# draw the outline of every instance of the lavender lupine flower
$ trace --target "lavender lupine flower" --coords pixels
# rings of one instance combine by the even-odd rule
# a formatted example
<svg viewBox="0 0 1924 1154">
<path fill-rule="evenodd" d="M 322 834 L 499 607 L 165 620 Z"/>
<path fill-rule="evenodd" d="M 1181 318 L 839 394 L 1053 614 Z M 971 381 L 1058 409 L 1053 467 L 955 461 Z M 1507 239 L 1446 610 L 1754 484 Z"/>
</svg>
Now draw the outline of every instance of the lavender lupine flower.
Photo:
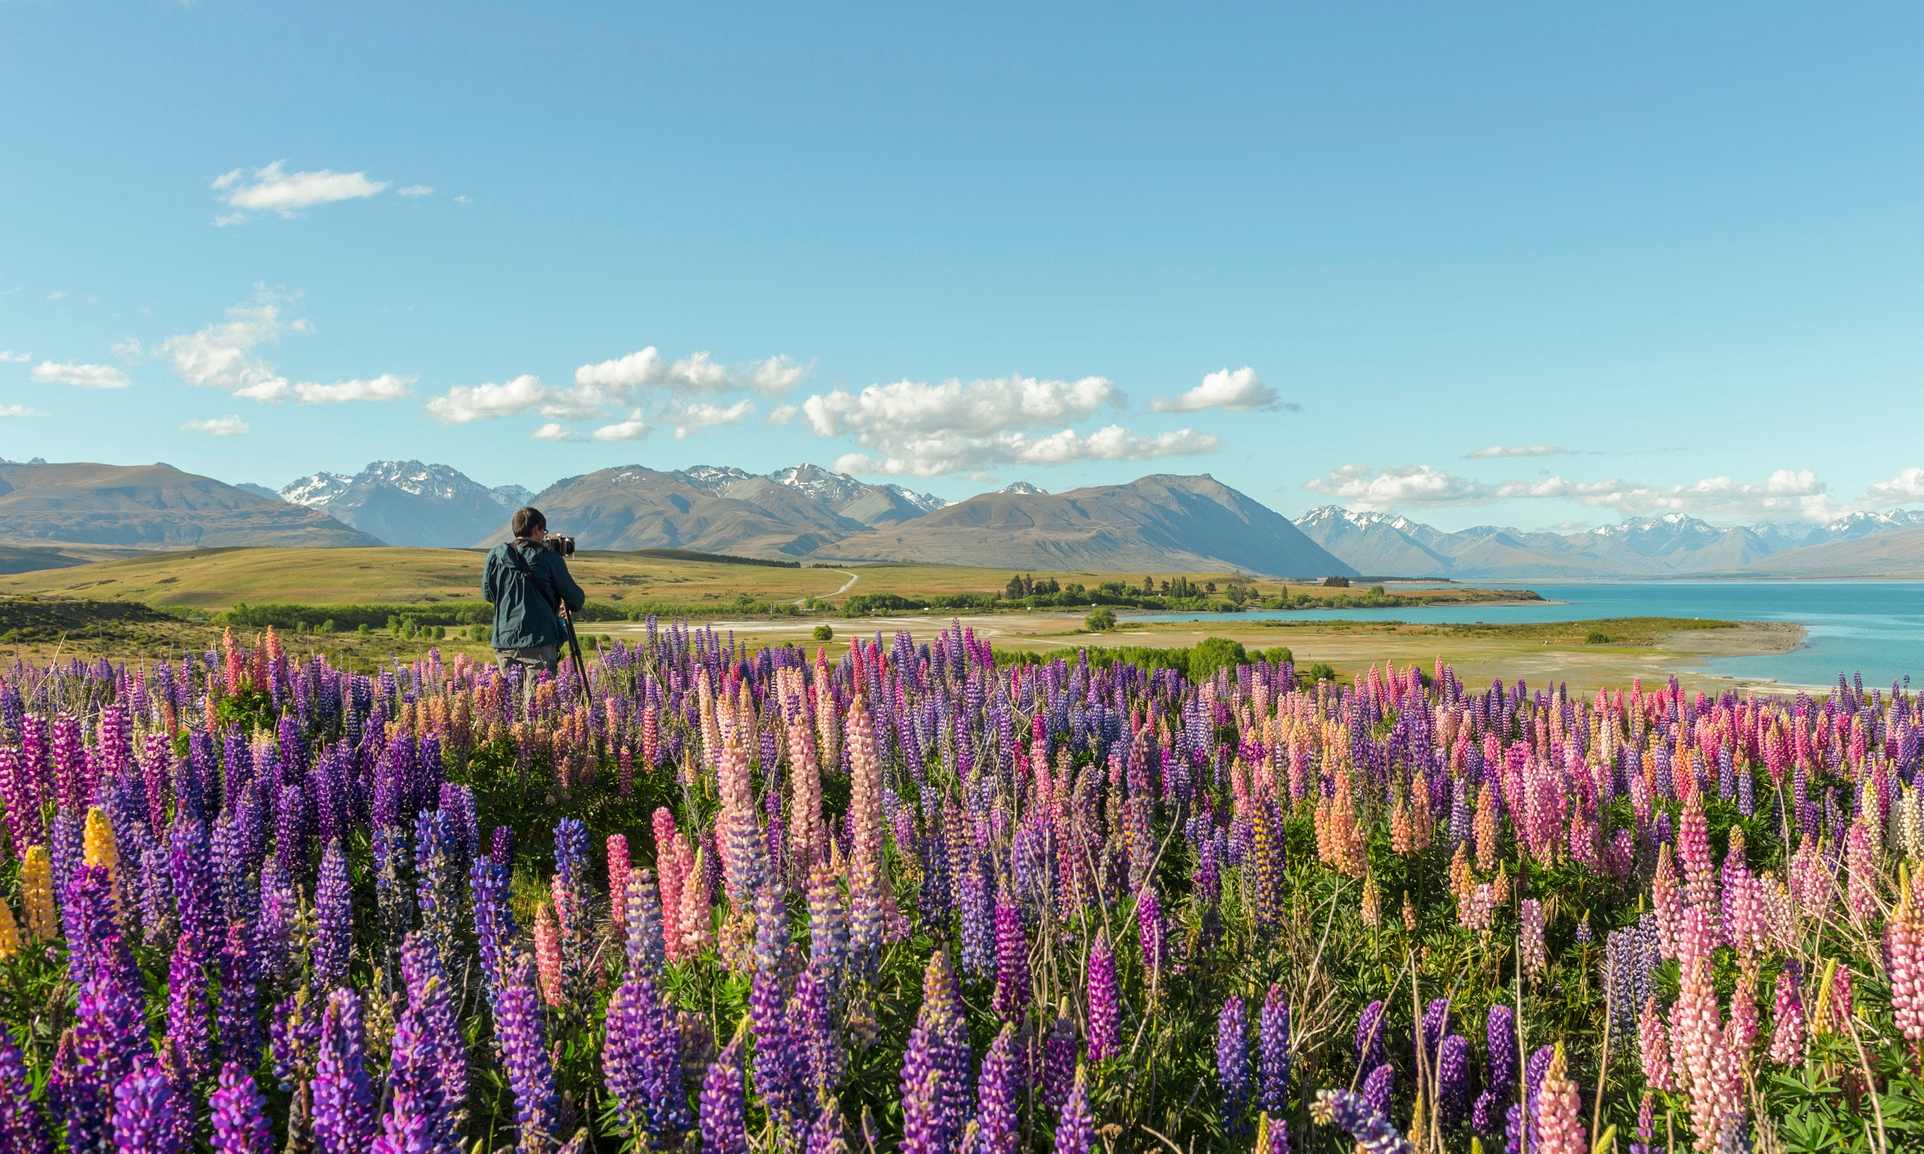
<svg viewBox="0 0 1924 1154">
<path fill-rule="evenodd" d="M 479 858 L 470 866 L 470 897 L 480 963 L 491 1004 L 497 999 L 508 961 L 507 950 L 515 934 L 514 918 L 509 900 L 510 868 L 488 858 Z"/>
<path fill-rule="evenodd" d="M 1376 1110 L 1361 1094 L 1343 1090 L 1321 1090 L 1311 1110 L 1312 1119 L 1321 1124 L 1335 1124 L 1347 1131 L 1364 1154 L 1415 1154 L 1414 1148 L 1381 1111 Z"/>
<path fill-rule="evenodd" d="M 665 941 L 658 887 L 652 870 L 642 869 L 630 877 L 626 890 L 625 909 L 623 913 L 625 928 L 625 951 L 628 966 L 645 971 L 651 979 L 658 979 L 666 963 Z"/>
<path fill-rule="evenodd" d="M 805 1057 L 807 1068 L 807 1088 L 817 1102 L 833 1093 L 841 1080 L 843 1051 L 834 1035 L 832 1008 L 827 994 L 813 967 L 804 969 L 797 979 L 795 990 L 788 1007 L 798 1050 Z"/>
<path fill-rule="evenodd" d="M 254 1079 L 234 1063 L 227 1063 L 220 1071 L 218 1088 L 209 1098 L 212 1130 L 211 1143 L 216 1154 L 272 1154 L 273 1146 L 269 1125 L 264 1113 L 265 1099 Z"/>
<path fill-rule="evenodd" d="M 423 934 L 410 935 L 403 948 L 403 972 L 407 988 L 408 1006 L 403 1018 L 415 1018 L 414 1032 L 422 1049 L 421 1060 L 438 1085 L 449 1132 L 455 1131 L 467 1097 L 469 1064 L 466 1039 L 457 1016 L 452 987 L 441 955 Z"/>
<path fill-rule="evenodd" d="M 704 1079 L 700 1099 L 700 1128 L 703 1154 L 747 1154 L 745 1090 L 742 1067 L 742 1041 L 738 1035 L 710 1067 Z"/>
<path fill-rule="evenodd" d="M 10 1028 L 0 1027 L 0 1147 L 25 1154 L 52 1154 L 53 1143 L 39 1105 L 31 1099 L 32 1089 L 21 1052 L 14 1042 Z"/>
<path fill-rule="evenodd" d="M 1005 1024 L 983 1058 L 978 1084 L 978 1107 L 977 1116 L 982 1154 L 1015 1154 L 1020 1136 L 1018 1107 L 1022 1084 L 1022 1065 L 1015 1047 L 1015 1027 L 1011 1024 Z"/>
<path fill-rule="evenodd" d="M 1385 1007 L 1383 1001 L 1377 1000 L 1367 1005 L 1359 1016 L 1355 1040 L 1355 1056 L 1358 1069 L 1373 1070 L 1383 1063 L 1385 1054 L 1384 1031 L 1384 1019 Z"/>
<path fill-rule="evenodd" d="M 1058 1111 L 1066 1100 L 1077 1065 L 1077 1039 L 1075 1025 L 1068 1012 L 1068 1006 L 1065 1000 L 1043 1044 L 1042 1067 L 1040 1074 L 1040 1096 L 1045 1110 Z"/>
<path fill-rule="evenodd" d="M 1280 985 L 1272 983 L 1261 1010 L 1258 1033 L 1259 1103 L 1262 1110 L 1281 1117 L 1288 1110 L 1288 1086 L 1291 1064 L 1291 1019 L 1289 1005 Z"/>
<path fill-rule="evenodd" d="M 961 921 L 962 964 L 964 971 L 973 976 L 980 976 L 990 970 L 994 960 L 993 906 L 988 885 L 980 869 L 970 868 L 962 873 L 957 883 Z"/>
<path fill-rule="evenodd" d="M 516 1115 L 523 1150 L 544 1150 L 552 1147 L 559 1124 L 559 1104 L 551 1060 L 548 1052 L 533 958 L 523 954 L 513 966 L 496 1003 L 497 1035 L 504 1065 L 515 1097 Z"/>
<path fill-rule="evenodd" d="M 1030 999 L 1030 979 L 1028 961 L 1028 944 L 1019 912 L 1005 890 L 997 900 L 994 916 L 996 940 L 996 982 L 992 1003 L 995 1013 L 1005 1021 L 1014 1021 L 1020 1018 Z"/>
<path fill-rule="evenodd" d="M 444 1044 L 436 1036 L 423 1003 L 432 991 L 411 992 L 411 1003 L 395 1024 L 381 1135 L 373 1141 L 373 1154 L 459 1154 L 459 1131 L 444 1080 Z M 432 955 L 433 950 L 416 934 L 409 936 L 408 953 Z"/>
<path fill-rule="evenodd" d="M 849 1154 L 843 1133 L 843 1125 L 838 1103 L 831 1097 L 825 1102 L 824 1107 L 809 1130 L 803 1154 Z"/>
<path fill-rule="evenodd" d="M 1157 985 L 1163 967 L 1167 959 L 1167 929 L 1162 913 L 1159 893 L 1153 883 L 1144 886 L 1138 897 L 1137 917 L 1140 945 L 1152 989 Z"/>
<path fill-rule="evenodd" d="M 1361 1093 L 1377 1112 L 1387 1117 L 1390 1109 L 1390 1100 L 1394 1090 L 1395 1071 L 1393 1066 L 1386 1063 L 1376 1066 L 1362 1084 Z"/>
<path fill-rule="evenodd" d="M 1435 1071 L 1437 1049 L 1448 1030 L 1450 998 L 1439 998 L 1431 1001 L 1426 1007 L 1418 1035 L 1425 1049 L 1424 1062 L 1433 1076 Z"/>
<path fill-rule="evenodd" d="M 1462 1120 L 1468 1108 L 1469 1070 L 1469 1043 L 1463 1036 L 1452 1034 L 1444 1039 L 1437 1051 L 1437 1104 L 1445 1123 L 1453 1125 Z"/>
<path fill-rule="evenodd" d="M 1631 1154 L 1652 1154 L 1654 1143 L 1654 1112 L 1655 1096 L 1654 1091 L 1647 1089 L 1643 1091 L 1639 1109 L 1635 1140 L 1630 1145 Z"/>
<path fill-rule="evenodd" d="M 192 935 L 201 942 L 212 943 L 219 920 L 211 864 L 211 853 L 204 824 L 197 819 L 177 817 L 169 837 L 171 882 L 177 906 L 180 931 Z"/>
<path fill-rule="evenodd" d="M 1120 1046 L 1120 1036 L 1117 979 L 1114 958 L 1109 946 L 1106 933 L 1099 933 L 1091 948 L 1087 965 L 1086 987 L 1087 993 L 1087 1047 L 1089 1061 L 1098 1063 L 1117 1052 Z"/>
<path fill-rule="evenodd" d="M 245 923 L 236 921 L 229 924 L 227 937 L 219 956 L 220 990 L 217 1012 L 217 1026 L 220 1057 L 225 1061 L 237 1061 L 245 1070 L 259 1066 L 264 1041 L 259 1015 L 259 990 L 250 956 L 251 936 Z"/>
<path fill-rule="evenodd" d="M 323 1016 L 312 1087 L 313 1133 L 319 1154 L 364 1154 L 374 1137 L 376 1126 L 373 1096 L 365 1059 L 365 1043 L 360 996 L 354 989 L 337 989 L 330 995 Z"/>
<path fill-rule="evenodd" d="M 771 1117 L 778 1119 L 787 1132 L 799 1134 L 809 1119 L 808 1100 L 804 1090 L 804 1059 L 793 1035 L 779 978 L 772 966 L 757 968 L 752 980 L 749 1003 L 750 1019 L 755 1037 L 753 1068 L 756 1089 Z M 772 887 L 764 887 L 764 892 L 772 892 Z"/>
<path fill-rule="evenodd" d="M 1250 1077 L 1248 1051 L 1248 1025 L 1246 1007 L 1242 996 L 1231 994 L 1219 1013 L 1216 1052 L 1218 1080 L 1223 1095 L 1220 1111 L 1226 1132 L 1239 1135 L 1245 1131 L 1250 1092 Z"/>
<path fill-rule="evenodd" d="M 452 957 L 459 919 L 458 886 L 455 871 L 460 852 L 451 816 L 438 809 L 420 811 L 415 818 L 415 869 L 418 924 L 428 943 L 443 958 Z"/>
<path fill-rule="evenodd" d="M 1062 1109 L 1055 1133 L 1055 1154 L 1089 1154 L 1094 1144 L 1094 1116 L 1089 1102 L 1085 1071 L 1079 1067 L 1074 1078 L 1073 1086 Z"/>
<path fill-rule="evenodd" d="M 1485 1088 L 1476 1101 L 1472 1114 L 1472 1126 L 1481 1133 L 1493 1136 L 1497 1134 L 1508 1107 L 1514 1100 L 1514 1083 L 1519 1057 L 1519 1045 L 1514 1024 L 1514 1013 L 1510 1007 L 1498 1004 L 1491 1007 L 1488 1015 L 1486 1031 L 1488 1058 L 1485 1079 Z"/>
<path fill-rule="evenodd" d="M 132 1069 L 115 1087 L 112 1125 L 113 1147 L 119 1154 L 176 1154 L 187 1147 L 182 1138 L 179 1113 L 188 1106 L 179 1101 L 171 1081 L 156 1059 L 149 1054 L 136 1058 Z"/>
<path fill-rule="evenodd" d="M 910 1037 L 901 1073 L 904 1126 L 903 1148 L 909 1154 L 942 1154 L 955 1149 L 968 1118 L 972 1089 L 968 1080 L 973 1071 L 966 1022 L 947 950 L 934 951 L 925 974 L 923 1002 Z"/>
<path fill-rule="evenodd" d="M 603 1062 L 606 1084 L 617 1105 L 618 1115 L 632 1136 L 653 1135 L 657 1149 L 664 1144 L 658 1141 L 689 1126 L 680 1057 L 680 1041 L 673 1023 L 663 1011 L 648 973 L 637 970 L 619 987 L 608 1005 L 603 1053 Z"/>
<path fill-rule="evenodd" d="M 316 885 L 316 925 L 312 959 L 312 979 L 314 992 L 324 994 L 345 983 L 351 946 L 352 923 L 351 892 L 345 857 L 338 839 L 329 842 L 323 854 Z"/>
</svg>

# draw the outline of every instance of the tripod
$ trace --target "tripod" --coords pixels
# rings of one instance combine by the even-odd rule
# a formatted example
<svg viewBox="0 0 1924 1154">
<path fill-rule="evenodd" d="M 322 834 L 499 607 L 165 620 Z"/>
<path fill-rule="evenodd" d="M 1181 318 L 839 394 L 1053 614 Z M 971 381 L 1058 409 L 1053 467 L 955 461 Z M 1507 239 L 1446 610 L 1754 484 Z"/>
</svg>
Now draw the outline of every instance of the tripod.
<svg viewBox="0 0 1924 1154">
<path fill-rule="evenodd" d="M 584 701 L 592 709 L 593 697 L 579 644 L 572 613 L 564 604 L 559 610 L 566 629 L 566 636 L 570 662 L 577 676 Z"/>
</svg>

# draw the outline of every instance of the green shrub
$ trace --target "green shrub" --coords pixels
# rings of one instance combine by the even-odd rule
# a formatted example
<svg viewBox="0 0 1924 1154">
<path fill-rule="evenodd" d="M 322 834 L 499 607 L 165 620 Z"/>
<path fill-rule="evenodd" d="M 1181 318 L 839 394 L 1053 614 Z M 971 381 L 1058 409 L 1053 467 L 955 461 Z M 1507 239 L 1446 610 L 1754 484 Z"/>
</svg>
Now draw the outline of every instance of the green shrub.
<svg viewBox="0 0 1924 1154">
<path fill-rule="evenodd" d="M 1097 608 L 1085 617 L 1085 628 L 1092 632 L 1102 632 L 1115 628 L 1117 624 L 1117 618 L 1112 610 L 1105 606 Z"/>
<path fill-rule="evenodd" d="M 1207 679 L 1219 668 L 1233 668 L 1246 663 L 1248 659 L 1243 644 L 1230 639 L 1210 636 L 1191 648 L 1189 655 L 1188 677 L 1190 681 L 1199 683 Z"/>
<path fill-rule="evenodd" d="M 812 639 L 817 642 L 830 642 L 834 636 L 833 628 L 827 624 L 819 624 L 812 629 Z"/>
<path fill-rule="evenodd" d="M 1601 645 L 1609 643 L 1609 637 L 1603 632 L 1599 630 L 1592 630 L 1585 636 L 1585 643 L 1592 645 Z"/>
<path fill-rule="evenodd" d="M 1296 671 L 1296 678 L 1299 685 L 1305 689 L 1314 688 L 1318 682 L 1327 680 L 1333 683 L 1337 680 L 1338 675 L 1334 667 L 1325 662 L 1318 662 Z"/>
</svg>

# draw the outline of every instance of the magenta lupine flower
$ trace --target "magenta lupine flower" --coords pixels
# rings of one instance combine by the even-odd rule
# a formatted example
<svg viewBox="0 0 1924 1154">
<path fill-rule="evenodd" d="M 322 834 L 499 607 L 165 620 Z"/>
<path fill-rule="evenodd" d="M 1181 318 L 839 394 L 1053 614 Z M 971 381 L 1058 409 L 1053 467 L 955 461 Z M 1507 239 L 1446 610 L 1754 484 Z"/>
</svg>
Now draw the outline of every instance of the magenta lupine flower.
<svg viewBox="0 0 1924 1154">
<path fill-rule="evenodd" d="M 1017 1021 L 1030 1002 L 1030 981 L 1028 959 L 1028 944 L 1019 913 L 1005 890 L 997 901 L 994 918 L 995 922 L 997 969 L 992 1005 L 995 1013 L 1005 1021 Z"/>
<path fill-rule="evenodd" d="M 1159 893 L 1153 882 L 1143 887 L 1138 896 L 1137 919 L 1141 951 L 1152 987 L 1156 986 L 1167 959 L 1167 931 L 1161 908 Z"/>
<path fill-rule="evenodd" d="M 1244 1132 L 1251 1088 L 1248 1051 L 1248 1026 L 1246 1006 L 1241 996 L 1231 994 L 1219 1013 L 1216 1052 L 1218 1081 L 1223 1095 L 1219 1111 L 1227 1133 L 1239 1134 Z"/>
<path fill-rule="evenodd" d="M 1776 981 L 1774 1019 L 1770 1049 L 1770 1059 L 1781 1066 L 1796 1066 L 1803 1061 L 1807 1046 L 1805 1012 L 1800 997 L 1801 969 L 1795 960 L 1787 959 Z"/>
<path fill-rule="evenodd" d="M 1631 1154 L 1652 1154 L 1654 1143 L 1654 1112 L 1655 1096 L 1654 1091 L 1647 1089 L 1643 1092 L 1639 1109 L 1635 1140 L 1630 1145 Z"/>
<path fill-rule="evenodd" d="M 1279 984 L 1271 985 L 1261 1011 L 1258 1034 L 1259 1093 L 1261 1109 L 1279 1117 L 1288 1111 L 1288 1084 L 1291 1065 L 1291 1020 L 1288 1002 Z"/>
<path fill-rule="evenodd" d="M 346 982 L 352 930 L 351 892 L 345 857 L 338 839 L 329 842 L 323 854 L 316 885 L 316 925 L 312 961 L 313 990 L 318 995 L 324 995 Z"/>
<path fill-rule="evenodd" d="M 704 1154 L 747 1154 L 745 1087 L 742 1066 L 742 1042 L 738 1035 L 710 1067 L 704 1079 L 700 1099 L 700 1129 Z"/>
<path fill-rule="evenodd" d="M 264 1113 L 265 1099 L 254 1079 L 235 1064 L 227 1063 L 220 1072 L 218 1088 L 209 1098 L 212 1130 L 211 1143 L 217 1154 L 272 1154 L 273 1146 L 269 1125 Z"/>
<path fill-rule="evenodd" d="M 524 953 L 510 969 L 509 976 L 497 1000 L 496 1030 L 502 1058 L 515 1098 L 516 1116 L 523 1144 L 543 1149 L 554 1145 L 559 1123 L 559 1105 L 551 1059 L 548 1052 L 534 962 Z"/>
<path fill-rule="evenodd" d="M 1069 1095 L 1062 1109 L 1055 1133 L 1054 1154 L 1090 1154 L 1094 1143 L 1094 1116 L 1089 1102 L 1085 1072 L 1078 1067 Z"/>
<path fill-rule="evenodd" d="M 1320 1124 L 1334 1124 L 1348 1132 L 1363 1154 L 1414 1154 L 1414 1148 L 1395 1126 L 1362 1095 L 1347 1090 L 1321 1090 L 1311 1110 L 1312 1119 Z"/>
<path fill-rule="evenodd" d="M 334 990 L 324 1011 L 312 1085 L 312 1103 L 315 1145 L 320 1154 L 364 1154 L 373 1141 L 376 1128 L 373 1096 L 365 1059 L 365 1043 L 360 996 L 354 989 Z"/>
<path fill-rule="evenodd" d="M 115 1086 L 112 1125 L 113 1147 L 118 1154 L 176 1154 L 184 1149 L 178 1115 L 181 1110 L 189 1107 L 179 1101 L 171 1081 L 150 1053 L 135 1059 L 132 1070 Z"/>
<path fill-rule="evenodd" d="M 1087 965 L 1086 983 L 1087 999 L 1087 1046 L 1089 1061 L 1098 1063 L 1117 1052 L 1120 1045 L 1120 1036 L 1117 979 L 1114 958 L 1109 946 L 1106 933 L 1099 933 L 1091 948 Z"/>
<path fill-rule="evenodd" d="M 32 1100 L 32 1089 L 21 1052 L 16 1045 L 9 1028 L 0 1027 L 0 1147 L 27 1154 L 52 1154 L 53 1143 L 39 1105 Z"/>
<path fill-rule="evenodd" d="M 979 1128 L 982 1154 L 1015 1154 L 1020 1138 L 1018 1107 L 1022 1084 L 1022 1064 L 1015 1048 L 1015 1026 L 1005 1024 L 983 1058 L 978 1084 L 977 1124 Z"/>
<path fill-rule="evenodd" d="M 849 1154 L 843 1131 L 843 1123 L 837 1102 L 832 1098 L 827 1101 L 809 1130 L 802 1154 Z"/>
</svg>

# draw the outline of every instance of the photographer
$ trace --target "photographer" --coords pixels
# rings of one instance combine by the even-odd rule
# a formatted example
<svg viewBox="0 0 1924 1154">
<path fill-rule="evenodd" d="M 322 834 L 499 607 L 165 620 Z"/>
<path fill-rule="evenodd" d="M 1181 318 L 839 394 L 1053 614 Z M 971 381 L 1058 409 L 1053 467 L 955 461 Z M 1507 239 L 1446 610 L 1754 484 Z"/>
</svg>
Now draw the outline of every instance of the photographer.
<svg viewBox="0 0 1924 1154">
<path fill-rule="evenodd" d="M 560 615 L 564 606 L 573 613 L 582 610 L 586 595 L 570 575 L 560 553 L 544 544 L 547 538 L 545 517 L 538 509 L 526 506 L 516 511 L 510 525 L 515 538 L 494 548 L 485 559 L 483 597 L 496 607 L 491 642 L 504 674 L 512 664 L 555 671 L 568 630 Z"/>
</svg>

